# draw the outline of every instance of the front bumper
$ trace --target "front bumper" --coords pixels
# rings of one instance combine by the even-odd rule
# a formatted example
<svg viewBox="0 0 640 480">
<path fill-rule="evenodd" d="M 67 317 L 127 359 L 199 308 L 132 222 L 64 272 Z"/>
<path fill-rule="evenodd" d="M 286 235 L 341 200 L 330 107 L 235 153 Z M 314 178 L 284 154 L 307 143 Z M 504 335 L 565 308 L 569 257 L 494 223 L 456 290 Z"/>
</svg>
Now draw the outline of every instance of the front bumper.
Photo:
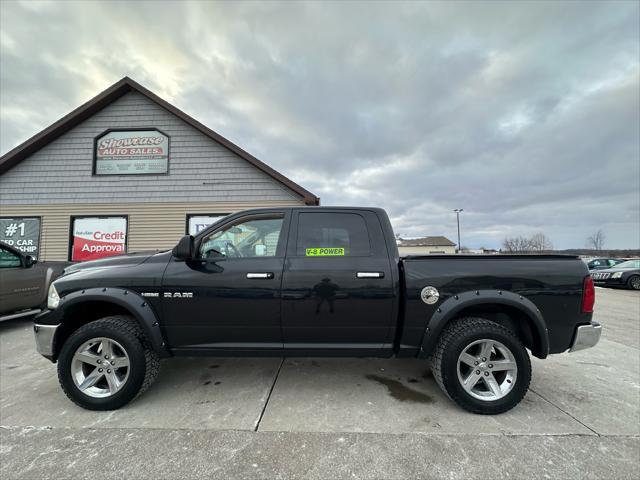
<svg viewBox="0 0 640 480">
<path fill-rule="evenodd" d="M 578 326 L 576 330 L 572 344 L 568 352 L 573 352 L 595 346 L 598 342 L 601 336 L 602 326 L 597 322 L 592 322 L 591 324 Z"/>
<path fill-rule="evenodd" d="M 53 360 L 54 352 L 54 341 L 56 332 L 60 325 L 47 325 L 35 323 L 34 326 L 34 333 L 37 353 L 39 353 L 49 360 Z"/>
</svg>

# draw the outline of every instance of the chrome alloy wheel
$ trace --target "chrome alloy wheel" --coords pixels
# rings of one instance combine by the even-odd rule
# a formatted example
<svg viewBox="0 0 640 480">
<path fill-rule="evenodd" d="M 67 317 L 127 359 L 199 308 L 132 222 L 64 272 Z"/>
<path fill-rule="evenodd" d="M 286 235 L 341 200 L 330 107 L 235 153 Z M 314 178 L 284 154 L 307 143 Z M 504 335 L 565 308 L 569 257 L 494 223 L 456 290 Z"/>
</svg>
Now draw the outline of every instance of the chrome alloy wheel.
<svg viewBox="0 0 640 480">
<path fill-rule="evenodd" d="M 103 337 L 97 337 L 89 340 L 81 345 L 74 353 L 71 364 L 71 375 L 75 385 L 83 393 L 94 398 L 102 398 L 109 397 L 120 391 L 129 377 L 130 363 L 128 355 L 124 348 L 115 340 Z"/>
<path fill-rule="evenodd" d="M 504 397 L 514 388 L 517 377 L 517 364 L 513 353 L 504 345 L 498 341 L 487 339 L 482 339 L 473 342 L 466 347 L 458 357 L 457 368 L 458 379 L 464 390 L 474 398 L 485 401 L 495 401 Z"/>
</svg>

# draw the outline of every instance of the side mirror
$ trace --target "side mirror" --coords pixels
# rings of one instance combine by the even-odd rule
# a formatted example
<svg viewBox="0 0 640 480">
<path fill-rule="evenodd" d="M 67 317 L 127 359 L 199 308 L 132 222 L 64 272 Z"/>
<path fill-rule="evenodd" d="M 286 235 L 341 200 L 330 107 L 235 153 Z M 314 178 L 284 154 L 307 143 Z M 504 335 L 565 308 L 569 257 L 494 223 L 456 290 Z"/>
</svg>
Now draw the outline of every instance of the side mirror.
<svg viewBox="0 0 640 480">
<path fill-rule="evenodd" d="M 193 259 L 194 255 L 194 240 L 193 236 L 189 235 L 184 235 L 180 240 L 172 252 L 174 256 L 178 259 L 183 260 L 188 260 Z"/>
<path fill-rule="evenodd" d="M 28 255 L 25 257 L 24 264 L 26 268 L 29 268 L 33 266 L 33 265 L 37 263 L 37 260 L 32 257 L 33 256 Z"/>
</svg>

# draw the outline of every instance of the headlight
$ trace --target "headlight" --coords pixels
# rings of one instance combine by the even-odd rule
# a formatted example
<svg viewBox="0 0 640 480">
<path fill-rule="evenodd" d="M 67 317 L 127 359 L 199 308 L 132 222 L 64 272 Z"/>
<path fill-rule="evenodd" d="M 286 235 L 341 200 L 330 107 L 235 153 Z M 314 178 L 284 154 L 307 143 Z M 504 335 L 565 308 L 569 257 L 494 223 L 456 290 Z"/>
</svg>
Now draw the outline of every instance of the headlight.
<svg viewBox="0 0 640 480">
<path fill-rule="evenodd" d="M 613 272 L 612 278 L 617 279 L 617 278 L 621 278 L 624 272 L 615 272 L 614 274 Z"/>
<path fill-rule="evenodd" d="M 59 295 L 55 287 L 54 283 L 52 283 L 49 288 L 47 299 L 47 307 L 50 309 L 55 309 L 58 307 L 60 299 Z"/>
</svg>

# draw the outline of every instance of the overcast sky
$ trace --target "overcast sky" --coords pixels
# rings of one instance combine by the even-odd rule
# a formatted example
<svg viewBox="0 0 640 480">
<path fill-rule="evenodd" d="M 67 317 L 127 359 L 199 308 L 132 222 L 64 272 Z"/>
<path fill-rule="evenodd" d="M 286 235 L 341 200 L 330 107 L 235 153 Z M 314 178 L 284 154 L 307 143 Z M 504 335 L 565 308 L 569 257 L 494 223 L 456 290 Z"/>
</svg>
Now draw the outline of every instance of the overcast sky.
<svg viewBox="0 0 640 480">
<path fill-rule="evenodd" d="M 397 232 L 406 235 L 444 235 L 456 242 L 455 208 L 462 208 L 462 245 L 499 247 L 504 237 L 545 231 L 556 248 L 585 247 L 586 237 L 602 227 L 609 248 L 640 248 L 640 2 L 547 2 L 275 3 L 64 2 L 56 4 L 2 1 L 0 48 L 1 97 L 0 152 L 5 153 L 127 74 L 322 198 L 323 205 L 369 205 L 387 208 Z"/>
</svg>

